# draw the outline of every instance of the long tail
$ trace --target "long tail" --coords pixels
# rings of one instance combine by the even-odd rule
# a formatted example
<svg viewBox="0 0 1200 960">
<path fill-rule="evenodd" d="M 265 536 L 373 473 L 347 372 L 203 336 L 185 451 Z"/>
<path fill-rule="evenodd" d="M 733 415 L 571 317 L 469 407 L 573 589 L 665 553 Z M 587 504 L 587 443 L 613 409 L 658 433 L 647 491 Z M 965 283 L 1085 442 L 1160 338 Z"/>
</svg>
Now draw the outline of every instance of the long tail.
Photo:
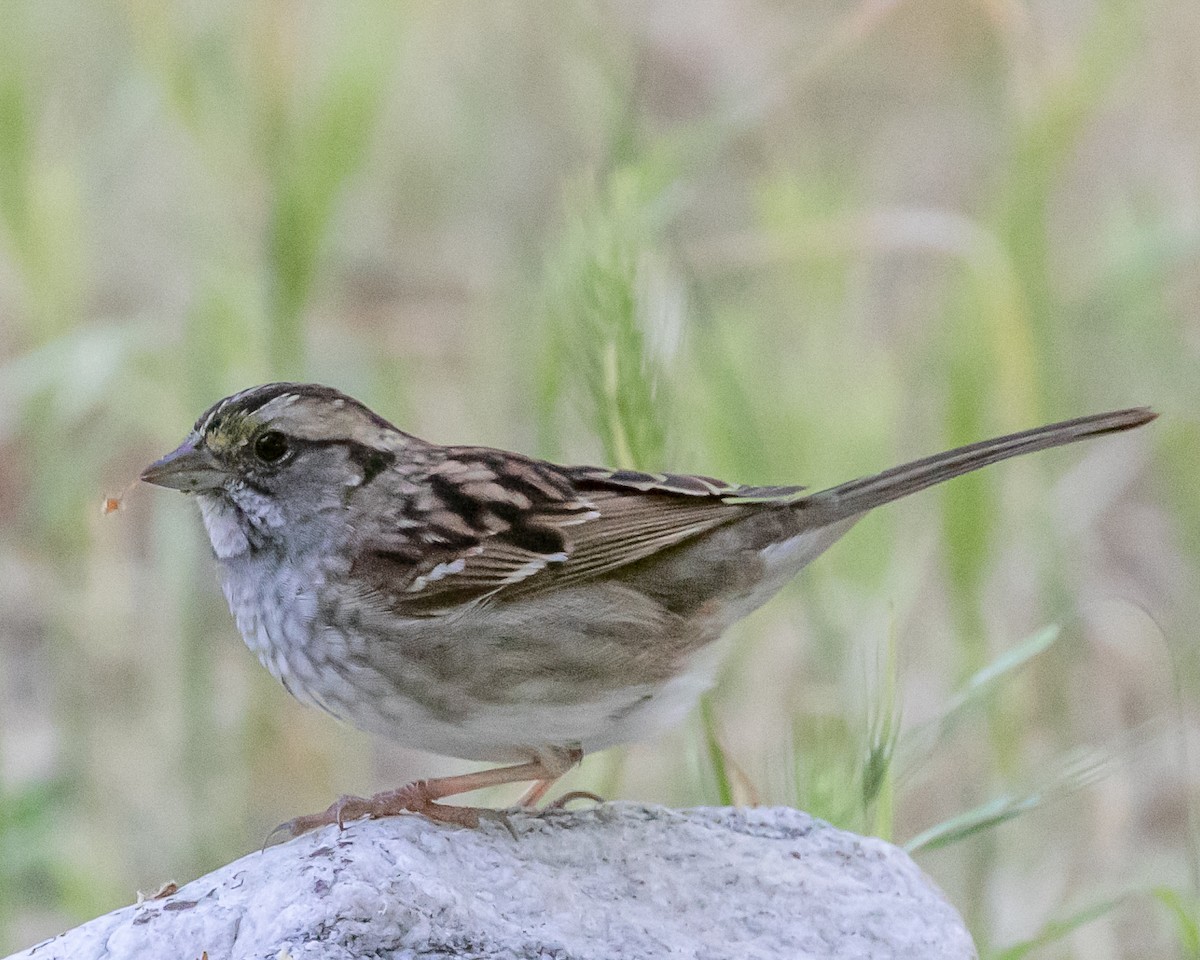
<svg viewBox="0 0 1200 960">
<path fill-rule="evenodd" d="M 1070 443 L 1090 437 L 1136 428 L 1155 419 L 1157 414 L 1148 408 L 1141 407 L 1078 418 L 968 445 L 898 466 L 874 475 L 851 481 L 796 500 L 797 509 L 816 514 L 822 524 L 860 515 L 874 508 L 954 477 L 1009 458 Z"/>
</svg>

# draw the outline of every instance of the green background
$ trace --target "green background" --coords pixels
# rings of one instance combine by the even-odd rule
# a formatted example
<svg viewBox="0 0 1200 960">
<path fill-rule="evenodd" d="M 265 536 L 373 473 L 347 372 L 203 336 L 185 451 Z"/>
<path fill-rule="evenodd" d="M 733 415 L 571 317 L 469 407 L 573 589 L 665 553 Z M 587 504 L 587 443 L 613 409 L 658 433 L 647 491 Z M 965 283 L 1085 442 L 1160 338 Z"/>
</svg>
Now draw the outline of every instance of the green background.
<svg viewBox="0 0 1200 960">
<path fill-rule="evenodd" d="M 1151 428 L 991 469 L 870 516 L 771 605 L 735 630 L 721 684 L 684 729 L 586 762 L 564 785 L 666 803 L 795 803 L 842 825 L 907 843 L 967 918 L 985 957 L 1199 957 L 1200 623 L 1200 6 L 1192 0 L 951 0 L 705 3 L 5 0 L 0 29 L 0 953 L 252 851 L 277 822 L 356 794 L 468 766 L 369 739 L 289 700 L 236 637 L 193 506 L 172 493 L 135 487 L 114 515 L 99 510 L 220 396 L 267 379 L 317 379 L 348 391 L 410 431 L 436 441 L 484 443 L 566 460 L 697 471 L 743 482 L 830 484 L 990 434 L 1139 402 L 1164 414 Z"/>
</svg>

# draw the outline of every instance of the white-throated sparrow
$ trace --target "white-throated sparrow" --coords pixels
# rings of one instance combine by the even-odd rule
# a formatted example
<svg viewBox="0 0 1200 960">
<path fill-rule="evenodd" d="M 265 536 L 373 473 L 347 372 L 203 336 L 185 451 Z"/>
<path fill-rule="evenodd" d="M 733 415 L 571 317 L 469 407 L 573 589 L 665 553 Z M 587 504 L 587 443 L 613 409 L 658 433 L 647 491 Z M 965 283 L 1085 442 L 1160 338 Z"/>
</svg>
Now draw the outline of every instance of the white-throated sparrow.
<svg viewBox="0 0 1200 960">
<path fill-rule="evenodd" d="M 181 446 L 144 470 L 140 479 L 195 495 L 223 575 L 225 593 L 245 642 L 293 695 L 365 730 L 436 753 L 514 765 L 417 783 L 369 799 L 344 797 L 322 813 L 288 823 L 294 833 L 322 824 L 413 809 L 450 823 L 475 824 L 479 810 L 434 802 L 481 786 L 535 780 L 523 803 L 533 804 L 584 753 L 643 738 L 681 719 L 712 680 L 717 638 L 735 621 L 756 609 L 871 508 L 1006 458 L 1144 424 L 1156 415 L 1145 407 L 1085 417 L 966 446 L 812 494 L 799 487 L 740 487 L 703 477 L 562 466 L 495 449 L 432 444 L 402 432 L 357 401 L 323 385 L 279 383 L 255 387 L 222 400 L 203 414 Z"/>
</svg>

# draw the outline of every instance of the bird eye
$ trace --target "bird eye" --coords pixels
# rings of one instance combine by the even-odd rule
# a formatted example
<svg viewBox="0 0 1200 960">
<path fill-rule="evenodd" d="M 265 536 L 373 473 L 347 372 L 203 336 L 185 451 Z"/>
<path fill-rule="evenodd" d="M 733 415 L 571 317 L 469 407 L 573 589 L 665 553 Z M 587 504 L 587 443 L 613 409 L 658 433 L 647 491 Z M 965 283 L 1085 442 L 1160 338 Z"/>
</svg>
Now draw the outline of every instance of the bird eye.
<svg viewBox="0 0 1200 960">
<path fill-rule="evenodd" d="M 289 444 L 285 435 L 279 431 L 271 430 L 265 432 L 258 437 L 254 444 L 254 452 L 256 457 L 265 463 L 275 463 L 281 460 L 289 451 Z"/>
</svg>

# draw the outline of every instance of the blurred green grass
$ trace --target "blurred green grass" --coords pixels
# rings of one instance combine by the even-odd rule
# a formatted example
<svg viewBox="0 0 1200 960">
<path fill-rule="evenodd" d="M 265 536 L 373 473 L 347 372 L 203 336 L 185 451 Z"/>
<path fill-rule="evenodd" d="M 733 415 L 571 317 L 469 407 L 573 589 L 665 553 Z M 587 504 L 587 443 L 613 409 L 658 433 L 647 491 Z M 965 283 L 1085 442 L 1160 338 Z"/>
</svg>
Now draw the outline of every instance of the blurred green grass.
<svg viewBox="0 0 1200 960">
<path fill-rule="evenodd" d="M 101 518 L 98 504 L 176 440 L 209 402 L 256 381 L 304 377 L 332 382 L 431 440 L 488 443 L 566 459 L 704 472 L 744 482 L 829 484 L 984 435 L 1133 402 L 1154 404 L 1166 416 L 1141 434 L 1009 464 L 872 516 L 735 635 L 722 681 L 689 726 L 659 741 L 588 759 L 569 786 L 668 803 L 791 802 L 849 827 L 908 843 L 970 921 L 984 956 L 1195 957 L 1200 704 L 1198 618 L 1200 375 L 1200 14 L 1188 0 L 956 4 L 946 0 L 706 7 L 689 15 L 665 5 L 328 2 L 10 2 L 0 34 L 0 884 L 0 951 L 17 947 L 251 850 L 276 822 L 352 793 L 462 766 L 368 740 L 290 702 L 237 640 L 189 504 L 135 488 L 121 513 Z"/>
</svg>

